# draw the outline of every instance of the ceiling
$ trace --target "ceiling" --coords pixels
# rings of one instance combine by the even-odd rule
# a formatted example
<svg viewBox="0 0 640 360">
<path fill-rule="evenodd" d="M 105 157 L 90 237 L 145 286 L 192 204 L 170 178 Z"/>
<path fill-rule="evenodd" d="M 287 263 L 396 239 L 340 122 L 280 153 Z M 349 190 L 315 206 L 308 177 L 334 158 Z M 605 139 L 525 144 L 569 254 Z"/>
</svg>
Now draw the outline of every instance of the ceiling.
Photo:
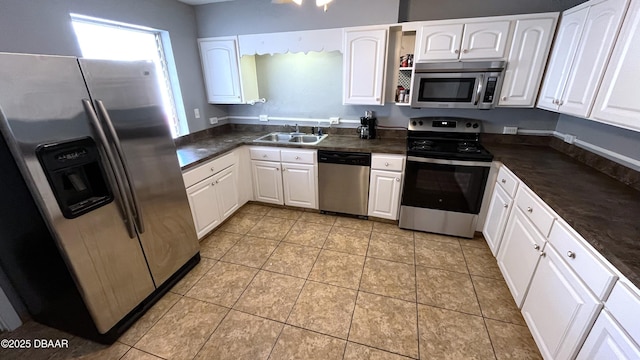
<svg viewBox="0 0 640 360">
<path fill-rule="evenodd" d="M 177 0 L 179 1 L 187 4 L 194 5 L 200 5 L 212 3 L 223 2 L 230 1 L 234 1 L 232 0 Z"/>
</svg>

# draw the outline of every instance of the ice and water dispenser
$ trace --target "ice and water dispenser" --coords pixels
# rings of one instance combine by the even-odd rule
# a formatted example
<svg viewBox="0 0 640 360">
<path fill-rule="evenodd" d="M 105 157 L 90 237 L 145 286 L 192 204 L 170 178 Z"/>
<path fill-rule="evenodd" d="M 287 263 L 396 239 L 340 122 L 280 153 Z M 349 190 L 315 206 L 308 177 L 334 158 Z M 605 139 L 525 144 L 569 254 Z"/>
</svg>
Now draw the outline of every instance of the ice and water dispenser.
<svg viewBox="0 0 640 360">
<path fill-rule="evenodd" d="M 112 192 L 108 184 L 101 160 L 100 153 L 93 139 L 88 137 L 70 141 L 41 145 L 36 150 L 37 156 L 61 210 L 65 218 L 72 219 L 109 203 L 113 200 Z"/>
</svg>

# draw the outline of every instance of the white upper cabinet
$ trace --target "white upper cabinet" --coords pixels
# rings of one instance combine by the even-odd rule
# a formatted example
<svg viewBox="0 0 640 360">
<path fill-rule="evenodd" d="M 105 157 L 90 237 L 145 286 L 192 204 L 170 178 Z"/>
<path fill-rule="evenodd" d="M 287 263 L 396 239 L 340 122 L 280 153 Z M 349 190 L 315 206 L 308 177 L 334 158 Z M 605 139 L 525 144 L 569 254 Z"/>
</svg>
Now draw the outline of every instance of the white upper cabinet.
<svg viewBox="0 0 640 360">
<path fill-rule="evenodd" d="M 385 63 L 387 51 L 387 28 L 361 30 L 355 29 L 345 29 L 343 36 L 343 104 L 378 105 L 384 105 Z"/>
<path fill-rule="evenodd" d="M 554 48 L 551 62 L 545 80 L 545 86 L 539 106 L 548 109 L 585 118 L 589 116 L 603 73 L 613 47 L 629 0 L 593 0 L 578 7 L 576 12 L 570 14 L 572 20 L 568 24 L 568 43 L 563 45 L 559 38 Z M 561 25 L 561 32 L 565 26 L 564 19 Z"/>
<path fill-rule="evenodd" d="M 515 28 L 511 48 L 508 56 L 507 67 L 504 74 L 504 79 L 498 106 L 533 107 L 536 100 L 545 64 L 546 64 L 557 20 L 557 14 L 553 14 L 546 17 L 529 19 L 520 19 L 515 21 Z"/>
<path fill-rule="evenodd" d="M 460 60 L 475 59 L 481 59 L 502 58 L 504 57 L 510 25 L 510 21 L 496 21 L 490 22 L 469 23 L 465 24 L 460 53 Z"/>
<path fill-rule="evenodd" d="M 258 96 L 254 57 L 246 56 L 241 59 L 238 55 L 237 37 L 233 37 L 207 38 L 198 40 L 208 102 L 214 104 L 241 104 L 251 100 L 255 100 Z"/>
<path fill-rule="evenodd" d="M 640 81 L 640 1 L 633 1 L 629 9 L 607 69 L 594 106 L 591 118 L 595 120 L 630 129 L 640 132 L 640 103 L 638 99 L 637 86 Z"/>
<path fill-rule="evenodd" d="M 427 24 L 419 28 L 416 41 L 415 60 L 422 62 L 445 60 L 500 59 L 504 57 L 510 25 L 510 21 L 477 22 L 462 24 Z"/>
<path fill-rule="evenodd" d="M 419 28 L 416 41 L 415 61 L 453 60 L 457 60 L 459 57 L 460 47 L 464 25 L 462 24 L 452 24 L 450 25 L 426 25 Z"/>
</svg>

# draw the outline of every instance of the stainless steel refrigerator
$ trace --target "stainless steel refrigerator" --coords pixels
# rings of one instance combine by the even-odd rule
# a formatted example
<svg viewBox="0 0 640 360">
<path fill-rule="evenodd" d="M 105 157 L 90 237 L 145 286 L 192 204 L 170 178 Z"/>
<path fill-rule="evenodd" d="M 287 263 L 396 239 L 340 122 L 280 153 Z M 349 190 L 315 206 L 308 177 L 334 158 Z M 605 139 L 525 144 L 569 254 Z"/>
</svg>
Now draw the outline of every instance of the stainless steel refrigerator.
<svg viewBox="0 0 640 360">
<path fill-rule="evenodd" d="M 80 59 L 73 57 L 0 53 L 0 129 L 3 136 L 0 152 L 2 170 L 0 186 L 0 265 L 34 320 L 104 343 L 111 343 L 199 261 L 199 247 L 173 142 L 163 109 L 153 62 L 123 62 Z"/>
</svg>

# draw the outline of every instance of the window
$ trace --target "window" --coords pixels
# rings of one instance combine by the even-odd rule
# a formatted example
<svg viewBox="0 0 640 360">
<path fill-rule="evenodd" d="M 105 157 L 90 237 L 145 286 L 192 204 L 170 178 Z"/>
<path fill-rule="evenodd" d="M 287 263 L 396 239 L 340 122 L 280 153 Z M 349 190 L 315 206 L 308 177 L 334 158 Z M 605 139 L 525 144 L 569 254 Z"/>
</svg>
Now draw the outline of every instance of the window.
<svg viewBox="0 0 640 360">
<path fill-rule="evenodd" d="M 173 65 L 171 52 L 163 44 L 163 40 L 168 42 L 168 32 L 160 30 L 83 16 L 71 13 L 72 23 L 81 51 L 84 58 L 112 60 L 123 60 L 127 61 L 140 60 L 149 60 L 155 62 L 158 85 L 161 90 L 164 111 L 173 137 L 188 133 L 186 118 L 174 63 Z"/>
</svg>

